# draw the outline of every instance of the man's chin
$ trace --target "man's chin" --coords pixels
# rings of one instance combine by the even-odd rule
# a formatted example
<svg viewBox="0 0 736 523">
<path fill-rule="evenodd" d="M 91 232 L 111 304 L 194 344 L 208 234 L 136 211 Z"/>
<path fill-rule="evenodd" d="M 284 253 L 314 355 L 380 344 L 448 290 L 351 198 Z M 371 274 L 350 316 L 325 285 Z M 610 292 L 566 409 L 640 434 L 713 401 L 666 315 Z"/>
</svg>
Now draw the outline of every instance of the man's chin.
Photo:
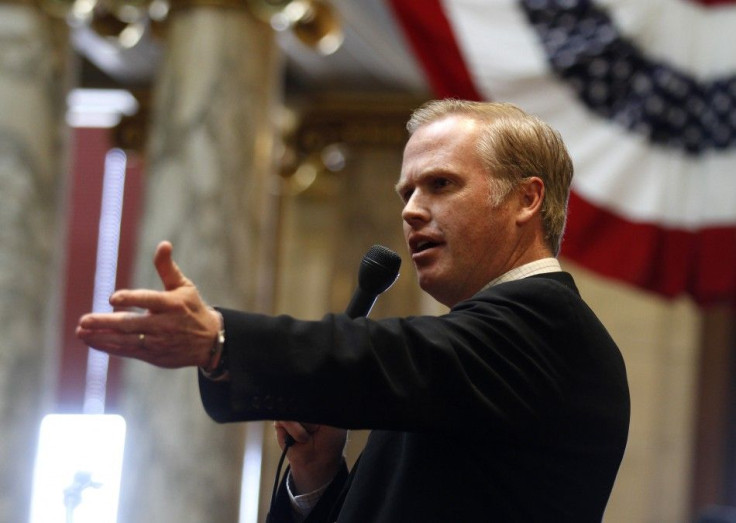
<svg viewBox="0 0 736 523">
<path fill-rule="evenodd" d="M 438 279 L 436 275 L 420 274 L 418 279 L 418 283 L 421 289 L 428 294 L 436 299 L 437 299 L 438 294 L 441 294 L 442 287 L 440 279 Z"/>
</svg>

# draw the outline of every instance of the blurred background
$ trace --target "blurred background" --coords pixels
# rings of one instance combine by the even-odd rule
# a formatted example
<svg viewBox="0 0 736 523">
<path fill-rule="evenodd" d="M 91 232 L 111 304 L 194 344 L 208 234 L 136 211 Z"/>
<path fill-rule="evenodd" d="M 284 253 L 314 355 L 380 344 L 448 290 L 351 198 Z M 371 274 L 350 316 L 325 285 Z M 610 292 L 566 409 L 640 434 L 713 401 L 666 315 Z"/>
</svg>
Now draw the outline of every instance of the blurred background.
<svg viewBox="0 0 736 523">
<path fill-rule="evenodd" d="M 99 362 L 73 336 L 78 316 L 94 308 L 95 287 L 160 286 L 150 261 L 159 240 L 172 240 L 177 261 L 211 304 L 309 318 L 344 309 L 355 286 L 359 261 L 372 244 L 384 244 L 405 257 L 399 282 L 377 302 L 373 316 L 443 313 L 444 309 L 419 291 L 402 240 L 399 199 L 394 196 L 410 112 L 429 98 L 446 97 L 510 101 L 540 116 L 562 132 L 577 167 L 561 261 L 620 345 L 628 368 L 632 398 L 632 422 L 627 450 L 604 521 L 611 522 L 735 521 L 736 481 L 734 374 L 736 279 L 736 2 L 727 0 L 248 0 L 4 0 L 0 6 L 0 522 L 28 522 L 39 428 L 44 415 L 102 412 L 121 415 L 127 424 L 118 511 L 119 522 L 263 522 L 279 455 L 270 422 L 217 426 L 202 411 L 194 369 L 170 371 L 118 359 Z M 365 431 L 352 432 L 347 455 L 352 462 L 363 447 Z M 78 439 L 108 437 L 82 427 Z M 95 490 L 82 489 L 78 513 Z"/>
</svg>

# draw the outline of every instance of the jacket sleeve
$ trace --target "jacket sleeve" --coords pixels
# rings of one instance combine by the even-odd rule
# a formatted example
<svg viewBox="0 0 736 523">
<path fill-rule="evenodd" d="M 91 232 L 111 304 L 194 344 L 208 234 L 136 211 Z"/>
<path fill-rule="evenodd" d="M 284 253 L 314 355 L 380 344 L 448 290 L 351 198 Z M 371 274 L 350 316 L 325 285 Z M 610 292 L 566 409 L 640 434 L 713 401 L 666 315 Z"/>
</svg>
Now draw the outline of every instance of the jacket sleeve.
<svg viewBox="0 0 736 523">
<path fill-rule="evenodd" d="M 331 314 L 318 321 L 302 321 L 286 316 L 267 316 L 221 309 L 226 325 L 230 380 L 228 384 L 200 382 L 206 411 L 217 421 L 243 421 L 263 419 L 289 419 L 354 429 L 419 430 L 445 430 L 449 427 L 462 427 L 468 420 L 482 415 L 485 426 L 497 429 L 514 424 L 516 430 L 533 419 L 551 415 L 562 399 L 569 374 L 569 350 L 575 347 L 575 315 L 569 313 L 564 299 L 542 300 L 541 306 L 496 292 L 491 299 L 468 300 L 442 317 L 416 317 L 373 320 Z M 541 287 L 536 294 L 549 297 L 559 290 Z"/>
</svg>

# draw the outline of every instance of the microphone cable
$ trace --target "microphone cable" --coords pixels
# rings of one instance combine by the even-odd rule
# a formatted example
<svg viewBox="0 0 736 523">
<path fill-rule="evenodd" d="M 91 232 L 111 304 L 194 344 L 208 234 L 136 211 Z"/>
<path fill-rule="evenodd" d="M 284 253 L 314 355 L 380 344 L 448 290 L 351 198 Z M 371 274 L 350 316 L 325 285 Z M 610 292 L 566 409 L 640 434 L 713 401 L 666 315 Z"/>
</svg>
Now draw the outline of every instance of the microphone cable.
<svg viewBox="0 0 736 523">
<path fill-rule="evenodd" d="M 281 473 L 288 449 L 295 444 L 295 440 L 288 432 L 285 437 L 285 444 L 277 466 L 273 487 L 269 511 L 267 518 L 267 522 L 270 523 L 275 506 L 276 496 L 281 477 Z"/>
</svg>

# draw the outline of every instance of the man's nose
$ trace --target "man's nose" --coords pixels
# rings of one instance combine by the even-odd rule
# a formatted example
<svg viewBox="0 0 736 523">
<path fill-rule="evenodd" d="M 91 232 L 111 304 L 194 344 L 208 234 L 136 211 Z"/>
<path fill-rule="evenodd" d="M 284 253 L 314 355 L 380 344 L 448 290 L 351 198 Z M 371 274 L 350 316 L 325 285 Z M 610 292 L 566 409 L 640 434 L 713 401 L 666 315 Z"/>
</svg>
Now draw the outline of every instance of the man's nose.
<svg viewBox="0 0 736 523">
<path fill-rule="evenodd" d="M 411 224 L 428 221 L 429 219 L 429 210 L 426 201 L 418 191 L 415 191 L 406 202 L 402 211 L 402 218 L 406 223 Z"/>
</svg>

